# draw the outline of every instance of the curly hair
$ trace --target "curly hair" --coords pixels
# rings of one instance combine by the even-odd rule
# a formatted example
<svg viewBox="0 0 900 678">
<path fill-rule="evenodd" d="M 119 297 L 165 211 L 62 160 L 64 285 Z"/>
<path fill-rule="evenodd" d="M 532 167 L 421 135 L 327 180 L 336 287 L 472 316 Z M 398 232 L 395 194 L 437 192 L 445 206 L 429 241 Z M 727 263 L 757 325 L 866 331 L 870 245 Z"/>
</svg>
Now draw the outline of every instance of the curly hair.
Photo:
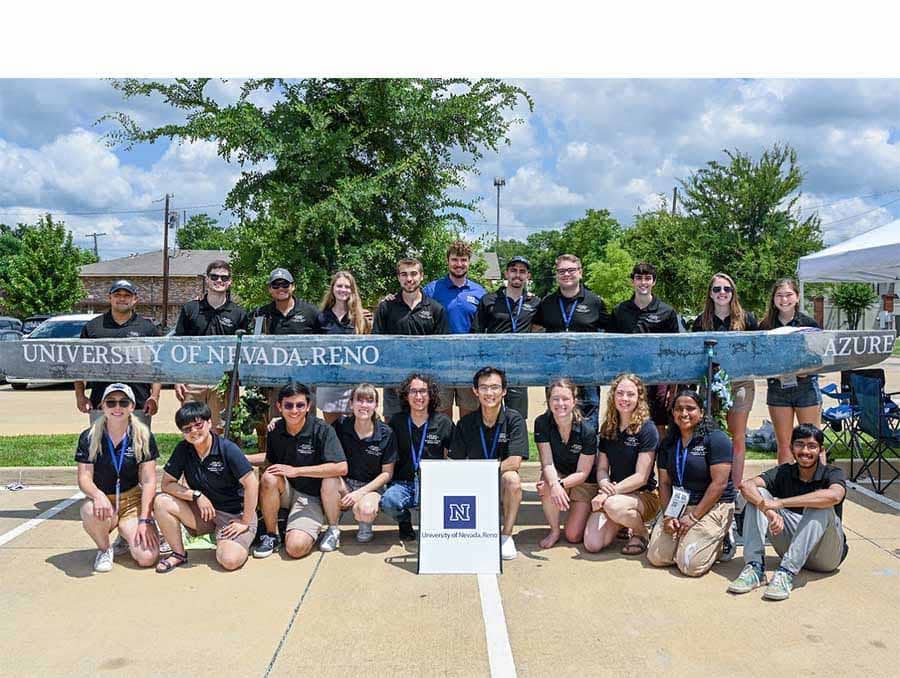
<svg viewBox="0 0 900 678">
<path fill-rule="evenodd" d="M 583 414 L 577 404 L 578 400 L 577 393 L 577 387 L 573 381 L 566 377 L 554 379 L 547 387 L 545 391 L 547 400 L 548 410 L 550 412 L 549 403 L 550 397 L 554 388 L 562 388 L 567 389 L 571 392 L 573 399 L 576 403 L 573 409 L 573 420 L 576 424 L 583 420 Z"/>
<path fill-rule="evenodd" d="M 600 436 L 606 439 L 614 439 L 618 436 L 620 423 L 619 418 L 619 413 L 615 405 L 615 393 L 618 386 L 621 382 L 626 380 L 632 382 L 638 390 L 638 402 L 625 431 L 633 435 L 637 433 L 646 421 L 650 420 L 650 413 L 646 388 L 643 382 L 637 375 L 630 373 L 624 373 L 617 376 L 610 385 L 609 391 L 607 395 L 605 416 L 600 428 Z"/>
<path fill-rule="evenodd" d="M 413 372 L 407 376 L 401 384 L 398 393 L 400 398 L 403 411 L 410 412 L 410 407 L 408 398 L 410 386 L 413 380 L 419 380 L 423 382 L 427 385 L 428 393 L 428 413 L 430 417 L 440 408 L 441 400 L 439 393 L 439 386 L 437 382 L 431 375 L 417 372 Z"/>
</svg>

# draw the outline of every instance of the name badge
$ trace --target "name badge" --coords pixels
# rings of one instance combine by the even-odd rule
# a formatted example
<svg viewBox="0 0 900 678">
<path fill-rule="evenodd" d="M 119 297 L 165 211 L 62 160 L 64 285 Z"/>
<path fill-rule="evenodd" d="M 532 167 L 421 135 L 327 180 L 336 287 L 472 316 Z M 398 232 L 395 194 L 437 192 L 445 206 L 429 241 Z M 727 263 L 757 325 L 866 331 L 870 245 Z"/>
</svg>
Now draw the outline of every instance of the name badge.
<svg viewBox="0 0 900 678">
<path fill-rule="evenodd" d="M 675 518 L 680 518 L 684 512 L 689 503 L 690 495 L 688 491 L 681 487 L 672 487 L 672 497 L 664 512 L 664 517 Z"/>
<path fill-rule="evenodd" d="M 798 380 L 796 375 L 789 375 L 779 378 L 782 388 L 794 388 L 798 386 Z"/>
</svg>

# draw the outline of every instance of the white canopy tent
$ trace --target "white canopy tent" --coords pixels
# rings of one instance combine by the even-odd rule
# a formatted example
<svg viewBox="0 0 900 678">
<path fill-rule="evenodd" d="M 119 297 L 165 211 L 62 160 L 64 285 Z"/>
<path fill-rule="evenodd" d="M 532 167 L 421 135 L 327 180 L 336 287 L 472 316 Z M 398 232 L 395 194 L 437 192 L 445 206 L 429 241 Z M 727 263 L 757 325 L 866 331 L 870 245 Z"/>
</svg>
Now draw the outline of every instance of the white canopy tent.
<svg viewBox="0 0 900 678">
<path fill-rule="evenodd" d="M 888 224 L 855 237 L 823 250 L 800 258 L 798 264 L 798 278 L 801 285 L 805 282 L 856 282 L 889 283 L 900 280 L 900 220 L 896 220 Z"/>
</svg>

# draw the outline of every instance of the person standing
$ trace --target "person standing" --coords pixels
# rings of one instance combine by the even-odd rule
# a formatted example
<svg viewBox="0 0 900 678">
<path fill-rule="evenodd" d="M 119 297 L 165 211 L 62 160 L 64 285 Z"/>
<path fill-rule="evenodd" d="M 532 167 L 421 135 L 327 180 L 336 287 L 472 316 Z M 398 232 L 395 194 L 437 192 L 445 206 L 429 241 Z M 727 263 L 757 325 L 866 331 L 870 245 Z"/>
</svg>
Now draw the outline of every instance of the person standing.
<svg viewBox="0 0 900 678">
<path fill-rule="evenodd" d="M 86 323 L 80 334 L 80 339 L 114 339 L 138 337 L 155 337 L 160 335 L 158 328 L 149 320 L 138 315 L 135 310 L 138 299 L 137 289 L 129 280 L 121 279 L 114 282 L 109 289 L 108 298 L 110 306 L 109 310 Z M 135 407 L 134 416 L 150 429 L 152 417 L 158 411 L 161 383 L 128 383 L 135 397 Z M 82 412 L 89 414 L 91 425 L 103 414 L 101 407 L 102 395 L 109 383 L 95 381 L 87 383 L 83 381 L 74 381 L 74 387 L 77 408 Z M 90 396 L 86 396 L 86 388 L 90 388 Z"/>
<path fill-rule="evenodd" d="M 407 257 L 398 261 L 396 269 L 397 277 L 401 290 L 399 295 L 391 295 L 380 302 L 375 311 L 372 334 L 419 336 L 440 335 L 449 334 L 449 326 L 446 311 L 441 304 L 422 291 L 421 286 L 424 268 L 418 259 Z M 401 411 L 402 404 L 396 388 L 385 387 L 384 392 L 383 412 L 386 419 Z"/>
<path fill-rule="evenodd" d="M 477 311 L 473 318 L 472 333 L 497 334 L 510 333 L 514 334 L 531 332 L 535 326 L 534 319 L 540 309 L 541 299 L 528 291 L 527 286 L 531 278 L 530 263 L 525 257 L 515 256 L 508 261 L 505 272 L 506 286 L 485 295 L 480 300 Z M 507 388 L 506 405 L 517 411 L 527 420 L 528 414 L 528 387 L 511 387 Z"/>
<path fill-rule="evenodd" d="M 563 254 L 556 258 L 556 277 L 558 285 L 557 291 L 543 298 L 533 323 L 543 327 L 548 332 L 603 332 L 608 330 L 610 318 L 603 300 L 597 295 L 583 286 L 581 281 L 583 274 L 581 260 L 573 254 Z M 597 430 L 599 419 L 599 390 L 597 386 L 581 386 L 581 399 L 578 406 L 587 421 Z"/>
<path fill-rule="evenodd" d="M 449 246 L 446 254 L 448 269 L 448 274 L 442 278 L 429 282 L 424 288 L 424 293 L 438 302 L 446 309 L 450 334 L 469 334 L 480 302 L 486 292 L 482 286 L 468 278 L 473 249 L 469 244 L 459 239 Z M 452 410 L 455 399 L 461 418 L 478 407 L 478 402 L 469 386 L 442 388 L 440 395 L 441 411 L 448 416 L 452 416 Z"/>
<path fill-rule="evenodd" d="M 231 265 L 226 260 L 216 260 L 207 265 L 206 276 L 207 292 L 202 299 L 188 302 L 181 309 L 174 333 L 175 336 L 212 336 L 233 335 L 239 330 L 247 330 L 249 317 L 246 311 L 230 299 L 229 292 L 233 281 Z M 175 395 L 181 403 L 196 401 L 206 403 L 210 408 L 212 429 L 216 432 L 222 432 L 221 414 L 225 406 L 215 385 L 175 384 Z"/>
</svg>

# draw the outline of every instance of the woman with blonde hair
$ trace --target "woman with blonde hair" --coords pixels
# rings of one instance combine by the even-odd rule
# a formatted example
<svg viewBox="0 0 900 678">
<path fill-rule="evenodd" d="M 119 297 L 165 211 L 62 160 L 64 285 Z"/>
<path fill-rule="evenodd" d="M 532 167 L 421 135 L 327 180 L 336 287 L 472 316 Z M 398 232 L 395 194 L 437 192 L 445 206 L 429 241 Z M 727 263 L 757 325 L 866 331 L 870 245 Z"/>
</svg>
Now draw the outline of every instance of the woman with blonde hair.
<svg viewBox="0 0 900 678">
<path fill-rule="evenodd" d="M 78 485 L 87 498 L 81 506 L 82 525 L 98 547 L 93 566 L 94 572 L 107 572 L 112 569 L 115 549 L 110 542 L 110 533 L 117 528 L 120 536 L 125 541 L 133 559 L 141 568 L 155 565 L 159 552 L 158 536 L 151 512 L 156 489 L 156 462 L 158 451 L 155 439 L 147 427 L 134 416 L 135 397 L 130 385 L 114 383 L 105 388 L 101 402 L 102 414 L 91 427 L 80 434 L 75 459 L 77 463 Z"/>
<path fill-rule="evenodd" d="M 660 504 L 654 472 L 658 432 L 651 417 L 646 388 L 641 379 L 633 374 L 620 374 L 612 381 L 607 398 L 605 416 L 599 432 L 597 463 L 597 481 L 599 489 L 591 504 L 593 511 L 586 525 L 584 544 L 588 551 L 597 552 L 611 544 L 621 528 L 630 529 L 631 537 L 620 552 L 626 555 L 639 555 L 647 549 L 649 534 L 646 525 L 658 512 Z"/>
<path fill-rule="evenodd" d="M 534 425 L 534 440 L 539 452 L 541 464 L 541 478 L 537 484 L 537 490 L 542 502 L 542 507 L 551 531 L 540 543 L 541 548 L 551 548 L 561 536 L 560 515 L 562 511 L 568 511 L 565 527 L 565 537 L 572 544 L 582 540 L 590 510 L 590 502 L 597 490 L 594 463 L 596 452 L 596 431 L 589 421 L 585 419 L 576 404 L 577 386 L 568 378 L 553 380 L 547 389 L 548 410 L 536 418 Z"/>
<path fill-rule="evenodd" d="M 371 314 L 364 310 L 354 276 L 349 271 L 340 270 L 332 276 L 328 290 L 323 297 L 319 312 L 316 317 L 316 323 L 319 333 L 332 335 L 361 334 L 369 333 L 371 326 Z M 316 404 L 322 412 L 326 423 L 333 424 L 340 416 L 351 414 L 350 397 L 352 387 L 346 386 L 318 387 L 316 394 Z"/>
</svg>

